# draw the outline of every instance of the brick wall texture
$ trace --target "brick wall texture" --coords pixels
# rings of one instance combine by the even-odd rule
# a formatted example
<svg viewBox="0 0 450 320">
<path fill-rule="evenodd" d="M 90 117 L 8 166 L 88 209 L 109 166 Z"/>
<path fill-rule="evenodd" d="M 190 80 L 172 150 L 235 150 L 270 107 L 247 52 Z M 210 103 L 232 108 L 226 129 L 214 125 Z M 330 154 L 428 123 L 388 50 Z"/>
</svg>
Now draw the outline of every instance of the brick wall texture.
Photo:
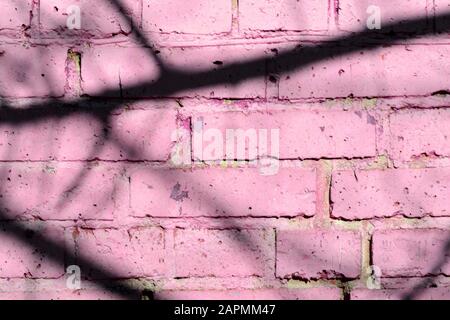
<svg viewBox="0 0 450 320">
<path fill-rule="evenodd" d="M 385 0 L 2 0 L 0 28 L 0 299 L 450 299 L 450 23 L 449 0 L 403 0 L 401 4 Z"/>
</svg>

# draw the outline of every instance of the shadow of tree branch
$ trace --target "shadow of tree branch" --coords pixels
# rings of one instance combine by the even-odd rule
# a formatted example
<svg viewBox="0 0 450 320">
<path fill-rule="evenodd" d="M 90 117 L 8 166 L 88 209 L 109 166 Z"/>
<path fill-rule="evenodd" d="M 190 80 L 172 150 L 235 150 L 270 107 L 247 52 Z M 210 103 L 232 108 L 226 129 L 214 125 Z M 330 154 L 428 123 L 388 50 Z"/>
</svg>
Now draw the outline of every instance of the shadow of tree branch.
<svg viewBox="0 0 450 320">
<path fill-rule="evenodd" d="M 31 239 L 28 235 L 28 227 L 19 221 L 1 222 L 1 230 L 11 237 L 16 239 L 25 245 L 29 245 L 43 254 L 50 259 L 58 263 L 64 265 L 64 261 L 60 261 L 60 253 L 63 252 L 67 261 L 75 261 L 82 265 L 89 265 L 89 267 L 93 273 L 101 274 L 106 279 L 112 279 L 116 278 L 113 273 L 95 262 L 93 258 L 88 258 L 81 255 L 76 256 L 68 250 L 65 249 L 64 245 L 58 243 L 52 239 L 41 233 L 34 233 Z M 101 287 L 113 293 L 115 293 L 126 298 L 135 299 L 140 297 L 141 292 L 129 285 L 121 283 L 113 283 L 106 281 L 94 281 Z M 4 212 L 0 211 L 0 220 L 5 220 L 9 217 Z"/>
</svg>

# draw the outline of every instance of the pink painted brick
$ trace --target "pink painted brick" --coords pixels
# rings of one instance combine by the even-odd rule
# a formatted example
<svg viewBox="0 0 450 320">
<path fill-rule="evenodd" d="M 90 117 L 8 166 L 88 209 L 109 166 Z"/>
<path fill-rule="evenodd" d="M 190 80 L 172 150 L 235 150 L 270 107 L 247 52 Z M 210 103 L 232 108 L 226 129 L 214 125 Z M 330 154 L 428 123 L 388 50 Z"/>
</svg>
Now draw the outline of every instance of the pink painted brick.
<svg viewBox="0 0 450 320">
<path fill-rule="evenodd" d="M 44 219 L 60 220 L 73 219 L 112 219 L 115 209 L 115 195 L 118 191 L 120 178 L 117 167 L 105 164 L 89 167 L 85 165 L 76 163 L 45 164 L 39 163 L 22 163 L 18 164 L 3 164 L 0 168 L 3 182 L 0 186 L 0 193 L 2 201 L 0 205 L 1 209 L 9 219 L 20 218 L 33 218 L 38 217 Z"/>
<path fill-rule="evenodd" d="M 402 45 L 396 45 L 369 51 L 357 50 L 353 53 L 349 53 L 338 48 L 321 48 L 305 51 L 301 47 L 298 54 L 293 57 L 290 61 L 312 61 L 313 65 L 303 66 L 292 72 L 289 68 L 287 73 L 281 76 L 279 93 L 282 98 L 331 98 L 352 96 L 357 97 L 397 96 L 410 95 L 427 95 L 442 90 L 449 90 L 450 88 L 446 82 L 447 77 L 441 70 L 450 68 L 450 48 L 445 46 L 424 46 L 420 45 L 406 47 Z M 315 61 L 314 55 L 322 56 L 324 49 L 333 56 Z M 282 62 L 279 67 L 286 68 Z"/>
<path fill-rule="evenodd" d="M 58 97 L 64 95 L 65 75 L 65 64 L 67 52 L 67 48 L 50 46 L 42 47 L 26 47 L 15 45 L 0 45 L 0 63 L 2 67 L 0 70 L 0 96 L 7 97 L 30 97 L 51 96 Z"/>
<path fill-rule="evenodd" d="M 236 169 L 224 169 L 220 168 L 200 169 L 191 171 L 159 169 L 148 167 L 139 167 L 131 171 L 130 201 L 133 214 L 137 216 L 170 217 L 180 217 L 211 216 L 215 217 L 270 216 L 274 217 L 287 216 L 292 217 L 301 215 L 312 216 L 315 212 L 315 200 L 316 178 L 314 170 L 297 168 L 295 169 L 281 168 L 277 174 L 269 176 L 262 176 L 256 168 Z"/>
<path fill-rule="evenodd" d="M 157 64 L 147 49 L 130 47 L 111 46 L 107 45 L 86 49 L 82 56 L 83 61 L 82 65 L 83 87 L 85 93 L 94 96 L 120 96 L 120 92 L 126 97 L 150 97 L 159 96 L 195 97 L 193 96 L 224 98 L 252 98 L 265 96 L 265 65 L 263 60 L 242 71 L 231 71 L 227 73 L 222 73 L 220 78 L 217 72 L 235 63 L 250 60 L 265 54 L 263 50 L 256 46 L 249 47 L 235 46 L 177 48 L 161 49 L 160 57 L 166 66 L 192 76 L 176 76 L 172 79 L 166 79 L 162 82 L 157 82 L 161 72 Z M 247 72 L 258 74 L 258 77 L 239 82 L 241 76 Z M 221 80 L 218 85 L 210 85 L 219 79 L 230 81 L 225 83 Z M 207 77 L 197 74 L 207 72 Z"/>
<path fill-rule="evenodd" d="M 2 5 L 2 18 L 0 22 L 0 31 L 4 29 L 19 29 L 30 24 L 32 5 L 32 0 L 7 0 Z"/>
<path fill-rule="evenodd" d="M 361 238 L 359 232 L 349 231 L 315 230 L 282 230 L 277 233 L 277 266 L 276 275 L 281 278 L 294 277 L 309 279 L 326 278 L 356 278 L 360 275 L 361 257 Z"/>
<path fill-rule="evenodd" d="M 226 0 L 205 1 L 201 0 L 192 0 L 187 2 L 183 0 L 170 0 L 166 1 L 152 0 L 143 0 L 143 29 L 147 31 L 169 33 L 173 32 L 180 33 L 207 34 L 231 32 L 232 14 L 232 1 Z"/>
<path fill-rule="evenodd" d="M 244 0 L 239 2 L 239 25 L 241 30 L 256 30 L 273 31 L 277 30 L 312 31 L 327 30 L 328 26 L 328 2 L 320 0 L 287 0 L 283 1 L 273 0 Z"/>
<path fill-rule="evenodd" d="M 390 141 L 392 154 L 395 159 L 405 161 L 412 160 L 422 155 L 437 156 L 450 156 L 450 110 L 445 109 L 441 110 L 433 109 L 435 110 L 416 110 L 396 112 L 390 116 L 390 123 L 391 137 Z"/>
<path fill-rule="evenodd" d="M 271 232 L 263 230 L 216 230 L 206 229 L 201 230 L 175 229 L 174 234 L 175 277 L 205 277 L 209 276 L 220 277 L 230 277 L 263 276 L 272 269 L 274 265 L 275 243 L 274 237 Z"/>
<path fill-rule="evenodd" d="M 151 58 L 146 50 L 142 48 L 134 48 L 115 46 L 98 46 L 84 50 L 82 57 L 81 71 L 83 76 L 82 86 L 85 93 L 94 96 L 110 96 L 119 97 L 121 94 L 121 88 L 128 86 L 138 86 L 144 83 L 153 81 L 157 79 L 159 73 L 155 61 Z"/>
<path fill-rule="evenodd" d="M 404 300 L 409 294 L 414 293 L 413 300 L 450 300 L 450 287 L 439 287 L 437 288 L 432 288 L 416 289 L 412 288 L 406 289 L 391 289 L 379 290 L 359 289 L 355 289 L 351 291 L 351 300 Z"/>
<path fill-rule="evenodd" d="M 367 13 L 368 8 L 371 6 L 376 6 L 380 8 L 381 20 L 381 28 L 385 28 L 389 25 L 396 24 L 395 28 L 382 29 L 385 31 L 413 31 L 423 29 L 427 24 L 427 0 L 404 0 L 401 6 L 392 1 L 386 0 L 339 0 L 339 23 L 340 29 L 347 31 L 364 31 L 368 30 L 367 25 L 367 21 L 373 12 Z M 424 19 L 423 23 L 416 23 L 413 28 L 406 28 L 405 24 L 408 20 L 417 19 L 420 18 Z"/>
<path fill-rule="evenodd" d="M 375 232 L 372 242 L 372 248 L 373 264 L 379 267 L 383 277 L 439 275 L 437 274 L 450 275 L 450 257 L 447 250 L 450 246 L 450 231 L 446 230 L 432 229 L 400 229 Z"/>
<path fill-rule="evenodd" d="M 106 113 L 81 114 L 77 113 L 66 115 L 61 113 L 61 118 L 52 118 L 48 119 L 46 114 L 42 113 L 42 120 L 38 122 L 27 122 L 18 127 L 12 119 L 11 124 L 0 124 L 0 160 L 90 160 L 94 159 L 117 160 L 156 160 L 163 161 L 169 158 L 172 144 L 171 138 L 172 132 L 176 130 L 176 113 L 170 102 L 165 109 L 139 110 L 126 110 L 117 115 L 111 115 L 107 124 L 101 122 Z M 104 137 L 104 128 L 109 135 L 105 141 Z M 55 111 L 55 116 L 59 115 Z"/>
<path fill-rule="evenodd" d="M 450 187 L 450 170 L 443 168 L 435 168 L 433 169 L 410 169 L 378 170 L 338 171 L 333 174 L 331 191 L 332 211 L 332 216 L 336 218 L 342 218 L 354 220 L 401 215 L 410 217 L 437 216 L 450 216 L 450 210 L 448 206 L 448 194 Z"/>
<path fill-rule="evenodd" d="M 447 15 L 447 17 L 450 13 L 450 3 L 446 0 L 434 0 L 435 7 L 434 7 L 436 19 L 436 28 L 438 32 L 441 32 L 450 33 L 450 25 L 449 18 L 438 18 Z"/>
<path fill-rule="evenodd" d="M 340 300 L 342 297 L 342 292 L 339 288 L 317 287 L 319 288 L 295 289 L 288 289 L 284 288 L 272 289 L 266 289 L 244 290 L 240 289 L 236 290 L 215 291 L 211 290 L 185 291 L 163 291 L 155 293 L 155 299 L 158 300 Z"/>
<path fill-rule="evenodd" d="M 127 278 L 151 276 L 159 276 L 165 273 L 165 270 L 169 263 L 165 261 L 165 236 L 163 230 L 158 228 L 138 228 L 129 230 L 103 229 L 96 229 L 92 230 L 84 229 L 80 229 L 74 231 L 75 247 L 76 256 L 88 260 L 95 257 L 95 263 L 108 272 L 116 278 Z M 79 262 L 83 278 L 109 278 L 108 275 L 99 274 L 88 265 L 84 265 Z"/>
<path fill-rule="evenodd" d="M 171 68 L 185 72 L 189 75 L 188 79 L 183 79 L 183 82 L 187 85 L 187 89 L 178 91 L 172 95 L 176 96 L 200 96 L 214 98 L 264 98 L 266 86 L 264 77 L 266 68 L 264 59 L 267 55 L 266 51 L 266 46 L 253 45 L 249 46 L 233 45 L 219 46 L 176 48 L 162 51 L 162 60 Z M 252 62 L 245 67 L 239 68 L 238 64 L 248 62 Z M 231 71 L 221 72 L 221 70 L 232 67 L 236 68 Z M 207 76 L 201 75 L 206 72 Z M 177 82 L 177 77 L 173 81 Z"/>
<path fill-rule="evenodd" d="M 56 278 L 64 275 L 64 262 L 63 229 L 52 226 L 36 225 L 31 225 L 18 232 L 16 226 L 8 223 L 2 223 L 0 230 L 0 241 L 2 245 L 0 247 L 0 278 Z M 46 242 L 41 241 L 41 236 L 51 242 L 55 243 L 55 247 L 49 247 Z"/>
<path fill-rule="evenodd" d="M 48 290 L 26 291 L 20 291 L 0 292 L 0 300 L 122 300 L 131 298 L 136 300 L 141 298 L 138 295 L 131 297 L 126 296 L 111 292 L 107 290 L 93 290 L 89 289 L 73 290 L 68 290 L 59 289 L 57 290 Z"/>
<path fill-rule="evenodd" d="M 79 32 L 80 34 L 99 35 L 105 35 L 109 36 L 123 32 L 128 34 L 132 28 L 129 22 L 131 18 L 134 24 L 139 23 L 136 19 L 139 17 L 139 0 L 123 0 L 119 1 L 124 7 L 124 13 L 114 4 L 118 1 L 112 0 L 93 1 L 86 0 L 40 0 L 40 23 L 41 31 L 47 32 L 50 31 L 55 31 L 61 34 L 61 32 Z M 79 6 L 81 15 L 81 30 L 70 30 L 67 26 L 67 21 L 69 17 L 68 10 L 72 5 Z"/>
<path fill-rule="evenodd" d="M 236 134 L 239 130 L 254 130 L 248 132 L 250 137 L 253 132 L 260 150 L 258 154 L 262 156 L 267 153 L 276 157 L 278 149 L 280 159 L 313 158 L 327 158 L 376 156 L 375 119 L 365 112 L 331 111 L 318 112 L 308 111 L 269 111 L 265 112 L 245 113 L 240 112 L 206 113 L 193 118 L 194 123 L 203 124 L 203 131 L 194 129 L 193 142 L 193 153 L 196 160 L 239 159 L 237 160 L 255 159 L 249 152 L 247 147 L 244 159 L 238 156 L 236 150 L 243 140 L 244 132 L 241 139 L 235 138 L 233 144 L 235 149 L 234 154 L 227 154 L 226 143 L 226 129 L 233 129 Z M 218 129 L 222 132 L 223 142 L 223 155 L 206 154 L 202 152 L 209 143 L 206 133 L 210 129 L 214 130 Z M 267 129 L 267 148 L 265 140 L 259 140 L 258 134 L 261 129 Z M 279 130 L 279 140 L 271 141 L 271 132 L 274 128 Z M 204 143 L 197 143 L 202 139 Z"/>
<path fill-rule="evenodd" d="M 176 125 L 177 119 L 177 112 L 175 109 L 174 101 L 166 103 L 165 108 L 149 110 L 139 110 L 125 111 L 119 115 L 112 118 L 110 132 L 113 141 L 121 142 L 120 144 L 107 148 L 104 157 L 111 159 L 127 158 L 133 160 L 149 160 L 153 161 L 158 160 L 163 161 L 169 158 L 173 142 L 172 137 L 173 132 L 177 129 Z M 128 147 L 128 152 L 125 151 Z"/>
</svg>

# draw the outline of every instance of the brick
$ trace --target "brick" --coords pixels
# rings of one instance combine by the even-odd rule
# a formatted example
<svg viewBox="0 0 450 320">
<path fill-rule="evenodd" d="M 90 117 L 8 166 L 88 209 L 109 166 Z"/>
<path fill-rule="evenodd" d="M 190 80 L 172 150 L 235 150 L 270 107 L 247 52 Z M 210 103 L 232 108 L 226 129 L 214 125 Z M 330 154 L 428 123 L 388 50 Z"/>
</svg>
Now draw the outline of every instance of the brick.
<svg viewBox="0 0 450 320">
<path fill-rule="evenodd" d="M 192 0 L 188 2 L 181 0 L 170 0 L 166 1 L 152 0 L 143 0 L 143 20 L 142 24 L 145 31 L 169 33 L 173 32 L 180 33 L 207 34 L 231 32 L 232 12 L 232 1 L 224 0 L 217 0 L 213 2 L 198 0 Z"/>
<path fill-rule="evenodd" d="M 80 266 L 82 278 L 109 279 L 113 276 L 115 278 L 128 278 L 163 275 L 167 266 L 165 259 L 165 235 L 161 228 L 137 228 L 128 230 L 104 229 L 96 229 L 92 230 L 84 229 L 78 229 L 74 232 L 76 256 L 89 260 L 95 257 L 95 263 L 109 273 L 107 275 L 98 273 L 97 270 L 88 265 L 83 264 L 82 261 L 77 262 Z"/>
<path fill-rule="evenodd" d="M 361 257 L 361 238 L 359 233 L 351 231 L 311 230 L 281 230 L 277 232 L 277 265 L 276 275 L 281 278 L 287 278 L 292 277 L 306 279 L 333 278 L 356 278 L 360 275 Z"/>
<path fill-rule="evenodd" d="M 381 28 L 386 32 L 395 31 L 399 32 L 404 31 L 419 31 L 424 29 L 427 25 L 428 12 L 427 7 L 427 0 L 405 0 L 400 6 L 389 0 L 341 0 L 339 3 L 339 25 L 341 30 L 357 32 L 369 30 L 367 27 L 367 21 L 372 13 L 367 13 L 368 8 L 373 5 L 380 8 L 381 20 Z M 423 23 L 415 23 L 413 27 L 408 27 L 404 24 L 410 20 L 419 18 L 423 19 Z M 395 24 L 395 27 L 387 27 Z"/>
<path fill-rule="evenodd" d="M 94 96 L 110 96 L 119 97 L 122 93 L 122 88 L 129 86 L 138 86 L 144 83 L 156 80 L 158 73 L 158 69 L 156 64 L 145 49 L 132 47 L 134 48 L 115 46 L 100 46 L 84 50 L 82 54 L 82 61 L 81 70 L 83 77 L 82 82 L 82 86 L 86 94 Z M 110 63 L 114 60 L 114 64 Z"/>
<path fill-rule="evenodd" d="M 344 291 L 333 282 L 360 279 L 366 257 L 381 270 L 382 289 L 350 288 L 350 299 L 402 299 L 413 289 L 416 299 L 450 299 L 450 290 L 446 277 L 450 277 L 449 250 L 450 230 L 444 230 L 449 215 L 450 168 L 412 168 L 433 159 L 442 164 L 450 155 L 448 139 L 449 111 L 444 107 L 448 81 L 450 47 L 430 41 L 387 45 L 327 42 L 314 48 L 316 40 L 296 45 L 290 37 L 296 34 L 326 34 L 331 17 L 337 15 L 338 34 L 365 31 L 368 5 L 380 5 L 383 25 L 390 36 L 406 32 L 447 32 L 447 21 L 438 18 L 449 11 L 448 0 L 405 0 L 401 6 L 385 0 L 322 0 L 241 0 L 191 1 L 121 0 L 126 8 L 121 14 L 112 0 L 95 2 L 84 0 L 8 0 L 2 8 L 0 56 L 0 104 L 5 97 L 8 104 L 0 114 L 0 299 L 117 299 L 126 297 L 96 284 L 136 279 L 154 279 L 163 286 L 153 296 L 158 299 L 344 299 Z M 220 152 L 210 157 L 197 155 L 194 124 L 201 120 L 204 130 L 215 130 L 225 138 L 227 129 L 251 130 L 280 129 L 277 174 L 265 175 L 257 155 L 245 154 L 236 156 Z M 374 118 L 376 110 L 350 108 L 353 99 L 405 97 L 421 100 L 414 108 L 395 108 Z M 125 40 L 132 30 L 128 17 L 147 35 L 162 38 L 161 46 L 142 46 L 132 41 L 105 41 L 112 37 Z M 83 290 L 71 291 L 65 287 L 65 266 L 81 265 Z M 186 167 L 173 168 L 172 147 L 189 141 L 193 146 Z M 377 157 L 381 148 L 394 163 L 394 168 L 348 169 L 353 165 L 365 165 L 368 159 Z M 71 5 L 81 6 L 82 30 L 68 30 L 66 9 Z M 54 99 L 77 93 L 88 99 L 81 109 L 64 108 Z M 361 219 L 375 224 L 369 252 L 363 252 Z M 24 108 L 28 102 L 50 100 L 54 109 Z M 25 33 L 32 38 L 46 41 L 15 44 L 8 40 Z M 288 41 L 275 45 L 263 37 L 282 32 Z M 63 37 L 81 57 L 80 65 L 71 61 Z M 311 160 L 319 159 L 337 162 L 333 172 Z M 315 224 L 316 211 L 320 220 L 329 214 L 336 222 Z M 182 137 L 172 135 L 179 125 L 188 131 Z M 286 279 L 318 282 L 299 286 Z M 407 21 L 412 18 L 425 21 L 406 28 Z M 353 221 L 351 229 L 338 227 L 342 221 Z M 320 102 L 311 107 L 297 103 L 304 100 Z M 236 32 L 252 40 L 248 43 L 234 37 Z M 265 100 L 277 97 L 286 102 L 281 105 Z M 287 46 L 297 46 L 292 55 L 284 54 Z M 427 282 L 427 288 L 416 291 L 416 283 Z M 424 218 L 424 225 L 409 220 L 404 218 Z M 138 288 L 135 296 L 152 296 Z M 191 160 L 217 162 L 191 165 Z M 234 163 L 235 158 L 250 163 Z M 383 126 L 377 122 L 383 114 Z"/>
<path fill-rule="evenodd" d="M 88 113 L 68 113 L 55 111 L 49 119 L 47 112 L 36 112 L 37 117 L 42 117 L 40 121 L 25 122 L 23 125 L 17 126 L 15 119 L 19 121 L 24 114 L 20 112 L 17 118 L 8 117 L 9 122 L 0 124 L 0 160 L 31 160 L 35 161 L 58 160 L 91 160 L 95 159 L 114 160 L 139 160 L 162 161 L 169 159 L 172 144 L 171 135 L 176 129 L 176 112 L 170 102 L 165 109 L 141 110 L 126 110 L 118 114 L 111 114 L 107 111 Z M 108 136 L 104 138 L 105 130 Z M 102 121 L 107 118 L 107 122 Z"/>
<path fill-rule="evenodd" d="M 61 289 L 59 290 L 50 290 L 28 291 L 20 291 L 0 292 L 0 299 L 3 300 L 72 300 L 118 300 L 133 299 L 137 300 L 141 298 L 138 294 L 132 297 L 126 296 L 108 291 L 109 290 L 92 290 L 88 289 L 74 290 L 65 290 Z"/>
<path fill-rule="evenodd" d="M 435 168 L 431 169 L 401 169 L 379 170 L 338 171 L 333 174 L 331 191 L 332 211 L 332 216 L 336 218 L 342 218 L 354 220 L 403 215 L 408 217 L 439 216 L 449 216 L 448 201 L 448 190 L 450 186 L 450 171 L 445 168 Z"/>
<path fill-rule="evenodd" d="M 351 291 L 351 300 L 404 300 L 407 295 L 412 292 L 413 288 L 409 289 L 389 289 L 379 290 L 357 289 Z M 450 300 L 450 287 L 439 287 L 437 288 L 426 288 L 418 290 L 414 290 L 413 293 L 415 293 L 414 300 Z"/>
<path fill-rule="evenodd" d="M 161 74 L 159 67 L 150 54 L 147 49 L 131 47 L 108 46 L 95 47 L 84 51 L 82 57 L 83 90 L 86 94 L 94 96 L 118 96 L 122 95 L 126 97 L 159 97 L 164 96 L 187 97 L 236 98 L 253 98 L 265 96 L 265 64 L 263 59 L 249 67 L 230 71 L 219 71 L 235 63 L 258 58 L 264 55 L 264 51 L 255 46 L 251 47 L 233 46 L 175 48 L 161 49 L 160 58 L 164 62 L 165 66 L 181 72 L 179 75 Z M 253 73 L 259 76 L 243 81 L 239 79 L 249 73 Z M 161 82 L 156 82 L 161 75 L 165 77 Z M 112 66 L 111 61 L 115 61 Z"/>
<path fill-rule="evenodd" d="M 2 244 L 0 247 L 0 278 L 56 278 L 64 275 L 64 246 L 60 244 L 63 243 L 63 229 L 41 225 L 33 225 L 25 226 L 19 230 L 17 224 L 3 223 L 0 229 L 0 240 Z M 55 247 L 49 247 L 47 243 L 40 238 L 43 237 L 48 241 L 55 243 Z"/>
<path fill-rule="evenodd" d="M 40 3 L 40 27 L 42 32 L 54 31 L 60 34 L 69 32 L 92 35 L 97 35 L 109 36 L 123 32 L 128 34 L 132 29 L 130 22 L 130 17 L 134 24 L 139 23 L 137 20 L 139 9 L 139 0 L 123 0 L 119 3 L 124 6 L 125 11 L 121 12 L 115 3 L 115 0 L 105 0 L 93 2 L 88 0 L 42 0 Z M 74 29 L 70 30 L 67 26 L 67 22 L 70 16 L 67 12 L 72 5 L 79 6 L 81 15 L 81 28 L 78 30 Z"/>
<path fill-rule="evenodd" d="M 194 127 L 193 146 L 194 157 L 198 160 L 209 160 L 226 159 L 233 160 L 256 159 L 248 150 L 249 143 L 243 159 L 236 150 L 243 140 L 247 131 L 250 138 L 253 133 L 259 148 L 258 155 L 263 156 L 267 153 L 272 156 L 277 157 L 279 148 L 279 159 L 337 158 L 344 157 L 348 158 L 357 157 L 376 156 L 375 119 L 365 112 L 329 111 L 320 112 L 308 111 L 269 111 L 265 112 L 244 113 L 240 112 L 206 113 L 193 118 L 194 123 L 203 124 L 202 132 Z M 218 130 L 222 133 L 223 141 L 223 154 L 202 153 L 209 144 L 208 130 Z M 234 138 L 234 154 L 227 152 L 226 129 L 233 129 L 236 134 L 240 129 L 242 138 Z M 267 129 L 267 142 L 259 138 L 260 129 Z M 279 130 L 279 139 L 272 141 L 270 137 L 273 129 Z M 203 143 L 196 143 L 197 139 L 203 138 Z"/>
<path fill-rule="evenodd" d="M 158 160 L 163 161 L 168 159 L 171 151 L 172 142 L 172 133 L 176 130 L 177 112 L 173 103 L 168 103 L 163 109 L 155 110 L 140 110 L 126 111 L 117 116 L 112 119 L 111 124 L 112 140 L 120 141 L 121 147 L 115 145 L 112 151 L 107 148 L 105 157 L 109 159 L 116 159 L 123 158 L 126 153 L 125 147 L 129 149 L 127 159 L 136 160 L 147 160 L 154 161 Z"/>
<path fill-rule="evenodd" d="M 115 210 L 115 197 L 120 187 L 119 183 L 120 179 L 117 168 L 113 166 L 104 164 L 97 166 L 88 166 L 84 164 L 72 163 L 33 163 L 9 164 L 5 163 L 0 168 L 3 175 L 0 187 L 1 202 L 0 207 L 4 215 L 3 219 L 30 218 L 36 218 L 57 220 L 78 219 L 89 220 L 96 219 L 101 220 L 113 218 Z"/>
<path fill-rule="evenodd" d="M 450 245 L 450 233 L 448 230 L 430 229 L 413 229 L 405 230 L 400 229 L 375 232 L 372 242 L 372 247 L 373 263 L 381 269 L 383 277 L 407 276 L 448 275 L 450 274 L 450 263 L 448 252 Z"/>
<path fill-rule="evenodd" d="M 0 22 L 0 31 L 7 29 L 13 30 L 16 29 L 21 29 L 26 26 L 29 26 L 31 17 L 32 4 L 32 0 L 9 0 L 2 4 L 2 19 Z"/>
<path fill-rule="evenodd" d="M 450 156 L 450 110 L 442 109 L 443 110 L 434 109 L 432 110 L 426 110 L 402 111 L 394 113 L 390 117 L 390 128 L 391 140 L 390 138 L 391 151 L 393 158 L 403 161 L 407 161 L 416 159 L 423 155 L 430 156 Z"/>
<path fill-rule="evenodd" d="M 445 76 L 441 71 L 449 66 L 449 48 L 444 46 L 428 46 L 418 45 L 406 47 L 400 44 L 368 51 L 359 50 L 348 46 L 341 48 L 328 46 L 324 48 L 306 49 L 302 47 L 293 52 L 291 57 L 280 61 L 279 68 L 288 70 L 281 76 L 279 93 L 280 97 L 288 99 L 301 98 L 369 97 L 403 96 L 414 95 L 428 95 L 448 88 L 445 84 Z M 299 67 L 292 71 L 292 65 Z"/>
<path fill-rule="evenodd" d="M 263 176 L 255 168 L 239 169 L 230 168 L 226 169 L 218 168 L 191 170 L 171 170 L 146 167 L 138 167 L 130 170 L 130 199 L 131 207 L 134 216 L 171 217 L 187 217 L 206 216 L 219 217 L 268 216 L 277 217 L 286 216 L 291 217 L 303 215 L 312 216 L 315 212 L 315 171 L 310 169 L 295 169 L 281 168 L 277 174 L 269 176 Z"/>
<path fill-rule="evenodd" d="M 158 300 L 220 300 L 340 300 L 342 291 L 338 288 L 319 287 L 321 288 L 293 289 L 280 288 L 278 289 L 267 289 L 245 290 L 240 289 L 236 290 L 228 290 L 220 291 L 208 290 L 188 291 L 163 291 L 155 293 L 155 299 Z"/>
<path fill-rule="evenodd" d="M 274 266 L 274 237 L 268 231 L 260 230 L 186 230 L 188 229 L 180 230 L 176 229 L 174 235 L 175 277 L 205 277 L 209 276 L 218 277 L 232 277 L 262 276 Z"/>
<path fill-rule="evenodd" d="M 245 0 L 239 2 L 239 25 L 241 30 L 256 30 L 273 31 L 277 30 L 308 31 L 319 31 L 327 30 L 328 26 L 328 2 L 319 0 L 304 0 L 300 1 L 294 0 L 279 1 L 275 0 Z"/>
<path fill-rule="evenodd" d="M 59 97 L 64 94 L 65 76 L 65 62 L 67 53 L 67 49 L 60 47 L 26 47 L 15 45 L 0 45 L 0 63 L 2 67 L 0 70 L 0 96 L 7 97 L 39 97 L 46 96 Z"/>
<path fill-rule="evenodd" d="M 436 29 L 439 33 L 440 32 L 450 33 L 450 24 L 449 19 L 448 17 L 444 18 L 444 17 L 449 15 L 450 13 L 450 4 L 448 1 L 444 0 L 435 0 L 434 3 L 435 4 L 434 8 L 436 20 Z"/>
</svg>

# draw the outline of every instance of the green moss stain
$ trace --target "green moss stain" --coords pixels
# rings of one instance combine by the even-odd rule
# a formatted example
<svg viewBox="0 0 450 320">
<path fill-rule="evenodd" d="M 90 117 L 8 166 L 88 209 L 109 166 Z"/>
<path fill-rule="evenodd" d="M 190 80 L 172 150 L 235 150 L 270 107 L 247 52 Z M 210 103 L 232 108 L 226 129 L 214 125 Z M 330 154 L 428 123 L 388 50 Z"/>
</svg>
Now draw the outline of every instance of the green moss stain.
<svg viewBox="0 0 450 320">
<path fill-rule="evenodd" d="M 81 74 L 81 54 L 78 52 L 76 52 L 71 49 L 69 49 L 68 52 L 68 59 L 72 61 L 74 63 L 76 70 L 78 74 Z"/>
<path fill-rule="evenodd" d="M 377 105 L 377 99 L 375 98 L 371 98 L 373 99 L 363 99 L 361 103 L 362 103 L 363 108 L 365 108 L 367 110 L 374 109 Z"/>
</svg>

